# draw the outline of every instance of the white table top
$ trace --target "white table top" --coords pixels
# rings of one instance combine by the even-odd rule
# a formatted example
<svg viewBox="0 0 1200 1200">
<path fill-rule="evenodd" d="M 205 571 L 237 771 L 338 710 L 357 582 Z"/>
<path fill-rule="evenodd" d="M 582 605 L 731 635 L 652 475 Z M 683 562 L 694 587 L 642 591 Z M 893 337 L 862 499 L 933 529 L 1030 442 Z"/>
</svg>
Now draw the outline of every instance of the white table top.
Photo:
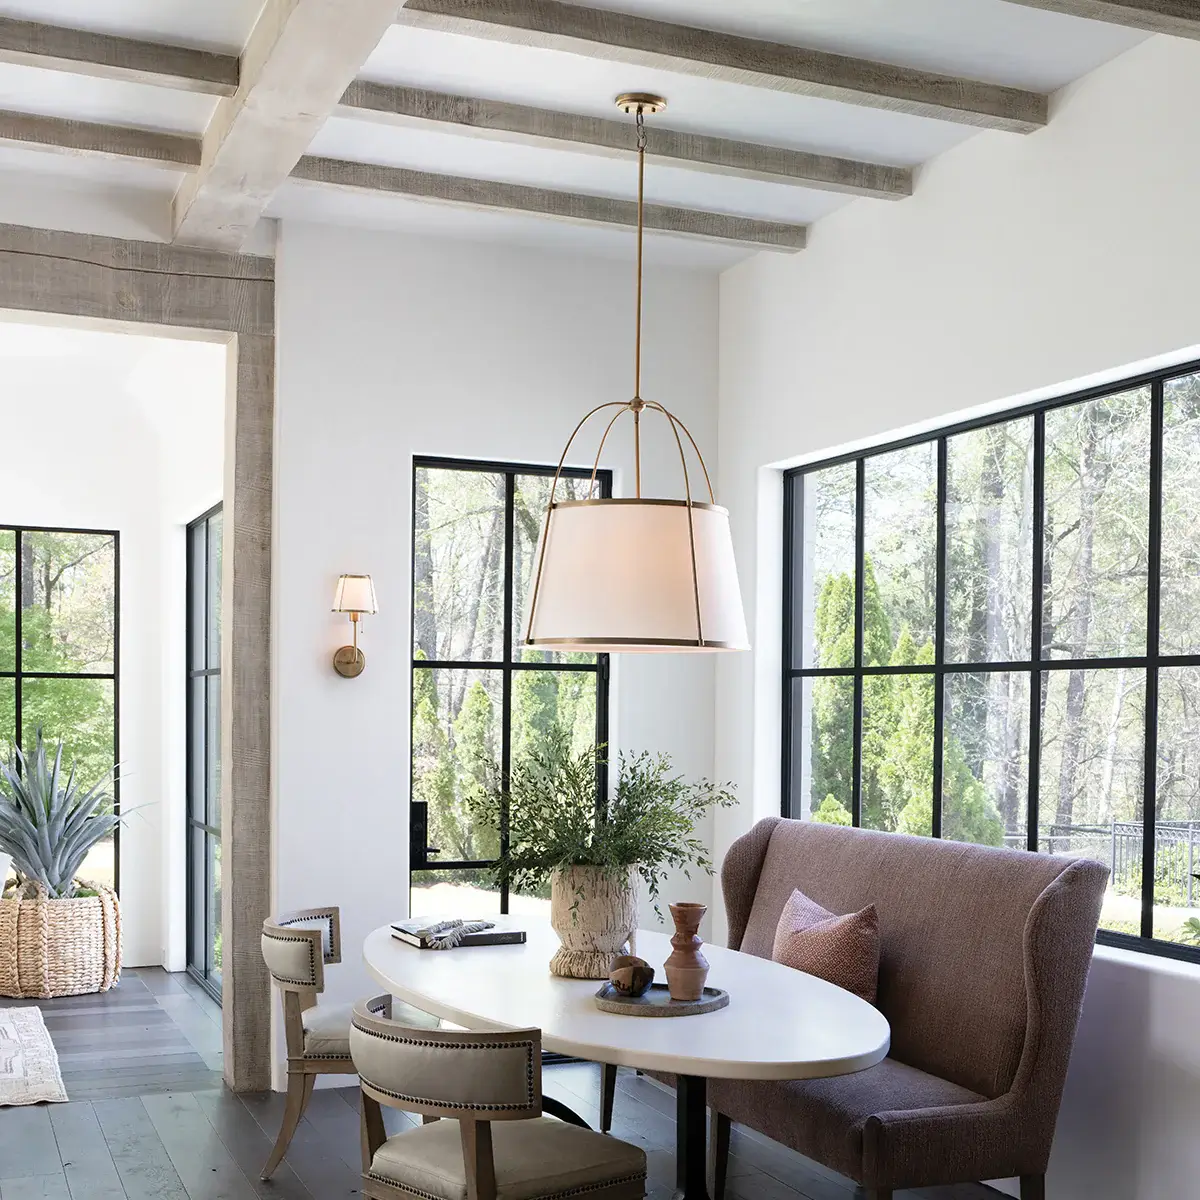
<svg viewBox="0 0 1200 1200">
<path fill-rule="evenodd" d="M 889 1047 L 890 1027 L 881 1013 L 863 1000 L 827 982 L 765 959 L 706 944 L 702 951 L 712 965 L 708 983 L 730 992 L 730 1005 L 714 1013 L 677 1018 L 647 1018 L 601 1013 L 592 1002 L 600 982 L 553 977 L 547 965 L 559 942 L 547 922 L 527 917 L 497 918 L 497 927 L 524 928 L 529 936 L 525 945 L 463 948 L 445 952 L 419 950 L 392 937 L 388 925 L 372 932 L 364 944 L 364 963 L 374 979 L 395 996 L 448 1021 L 479 1031 L 540 1027 L 544 1049 L 592 1061 L 711 1078 L 782 1079 L 827 1077 L 865 1069 L 884 1059 Z M 669 938 L 659 932 L 638 931 L 637 952 L 656 968 L 656 982 L 666 981 L 661 966 L 670 952 Z"/>
</svg>

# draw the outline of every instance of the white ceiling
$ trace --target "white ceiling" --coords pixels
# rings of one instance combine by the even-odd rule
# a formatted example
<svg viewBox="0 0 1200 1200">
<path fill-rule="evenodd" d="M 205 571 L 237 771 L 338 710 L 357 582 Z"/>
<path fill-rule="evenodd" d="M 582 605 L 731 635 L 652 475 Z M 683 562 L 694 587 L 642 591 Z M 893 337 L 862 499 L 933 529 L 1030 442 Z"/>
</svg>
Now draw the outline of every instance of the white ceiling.
<svg viewBox="0 0 1200 1200">
<path fill-rule="evenodd" d="M 6 0 L 0 7 L 0 15 L 54 25 L 234 54 L 241 52 L 263 6 L 263 0 Z"/>
<path fill-rule="evenodd" d="M 632 162 L 555 149 L 486 141 L 437 131 L 393 129 L 379 124 L 332 118 L 313 142 L 313 154 L 470 177 L 628 199 L 636 193 L 636 166 Z M 840 206 L 844 198 L 831 193 L 727 176 L 703 175 L 649 160 L 646 177 L 646 202 L 737 213 L 786 222 L 812 221 Z"/>
<path fill-rule="evenodd" d="M 180 133 L 201 134 L 215 110 L 217 99 L 212 96 L 105 78 L 96 78 L 0 62 L 0 108 L 48 116 Z M 1 4 L 0 15 L 8 15 Z"/>
<path fill-rule="evenodd" d="M 616 95 L 631 90 L 656 92 L 668 98 L 667 113 L 652 119 L 668 128 L 832 154 L 860 157 L 897 166 L 920 163 L 958 143 L 974 132 L 963 126 L 911 116 L 563 53 L 395 25 L 365 64 L 360 75 L 371 80 L 507 101 L 610 119 L 621 119 L 613 103 Z"/>
<path fill-rule="evenodd" d="M 918 166 L 975 134 L 970 126 L 478 38 L 393 25 L 362 67 L 360 78 L 618 120 L 612 99 L 620 91 L 649 89 L 668 96 L 668 111 L 652 120 L 667 128 L 901 166 Z M 1066 85 L 1142 40 L 1146 34 L 994 0 L 688 0 L 602 0 L 608 9 L 1046 92 Z M 449 126 L 406 128 L 339 114 L 329 119 L 310 147 L 311 154 L 616 198 L 634 198 L 637 175 L 631 162 L 558 147 L 534 147 L 459 135 Z M 266 214 L 627 255 L 633 242 L 625 229 L 577 225 L 522 214 L 468 211 L 382 194 L 354 193 L 292 179 L 277 192 Z M 212 96 L 0 63 L 0 108 L 201 136 L 217 105 Z M 0 0 L 1 15 L 235 53 L 246 42 L 262 0 Z M 165 229 L 167 203 L 183 174 L 141 164 L 0 147 L 0 221 L 28 222 L 29 205 L 16 196 L 25 180 L 34 191 L 61 182 L 80 194 L 91 184 L 107 193 L 95 210 L 110 220 L 119 192 L 162 207 Z M 894 202 L 671 167 L 649 159 L 646 194 L 651 202 L 769 220 L 809 224 L 845 204 Z M 754 251 L 742 246 L 709 244 L 649 234 L 650 259 L 718 269 Z M 72 205 L 69 227 L 87 224 L 86 206 Z"/>
<path fill-rule="evenodd" d="M 553 220 L 525 213 L 458 209 L 432 202 L 360 192 L 329 190 L 298 180 L 289 180 L 274 196 L 266 212 L 269 217 L 324 223 L 528 247 L 556 252 L 592 254 L 610 258 L 630 259 L 633 255 L 631 230 L 621 228 Z M 719 272 L 747 257 L 747 250 L 740 246 L 648 234 L 645 249 L 646 262 L 653 266 L 672 266 Z"/>
<path fill-rule="evenodd" d="M 599 7 L 640 16 L 785 43 L 1039 91 L 1056 90 L 1145 38 L 1145 34 L 1013 5 L 1000 0 L 735 0 L 607 0 Z"/>
</svg>

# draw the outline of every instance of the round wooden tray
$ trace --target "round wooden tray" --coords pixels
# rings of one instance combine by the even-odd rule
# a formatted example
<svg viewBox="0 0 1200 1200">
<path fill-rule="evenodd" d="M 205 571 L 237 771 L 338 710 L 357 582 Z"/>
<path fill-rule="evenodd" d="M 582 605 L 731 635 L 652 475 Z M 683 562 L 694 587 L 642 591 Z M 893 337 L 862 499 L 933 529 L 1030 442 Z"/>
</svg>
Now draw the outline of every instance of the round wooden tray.
<svg viewBox="0 0 1200 1200">
<path fill-rule="evenodd" d="M 678 1001 L 671 998 L 667 984 L 655 983 L 640 997 L 625 996 L 615 990 L 610 983 L 604 983 L 594 996 L 597 1008 L 604 1012 L 630 1016 L 668 1018 L 709 1013 L 723 1008 L 729 1004 L 729 994 L 721 989 L 706 986 L 700 999 L 693 1001 Z"/>
</svg>

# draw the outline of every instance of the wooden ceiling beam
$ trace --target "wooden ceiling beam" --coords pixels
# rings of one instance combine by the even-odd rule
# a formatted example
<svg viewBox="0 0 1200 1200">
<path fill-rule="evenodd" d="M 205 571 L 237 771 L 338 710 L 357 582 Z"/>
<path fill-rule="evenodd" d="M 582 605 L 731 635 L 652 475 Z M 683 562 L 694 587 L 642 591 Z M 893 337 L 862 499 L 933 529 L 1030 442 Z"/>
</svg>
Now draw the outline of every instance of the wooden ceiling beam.
<svg viewBox="0 0 1200 1200">
<path fill-rule="evenodd" d="M 1200 5 L 1194 0 L 1009 0 L 1013 3 L 1106 23 L 1116 24 L 1146 31 L 1200 40 Z"/>
<path fill-rule="evenodd" d="M 982 127 L 1030 133 L 1047 123 L 1049 98 L 1037 93 L 878 62 L 548 0 L 408 0 L 396 16 L 398 24 L 559 51 L 728 82 Z"/>
<path fill-rule="evenodd" d="M 637 204 L 631 201 L 363 163 L 305 155 L 297 164 L 291 178 L 311 183 L 370 193 L 382 193 L 478 210 L 513 211 L 579 223 L 636 228 Z M 644 214 L 646 229 L 711 241 L 788 252 L 804 248 L 807 226 L 659 205 L 645 205 Z"/>
<path fill-rule="evenodd" d="M 347 90 L 335 115 L 405 127 L 435 127 L 463 135 L 619 158 L 636 158 L 632 125 L 629 121 L 607 120 L 497 101 L 452 95 L 419 88 L 401 87 L 357 80 Z M 912 194 L 912 172 L 908 169 L 665 129 L 656 120 L 647 130 L 648 154 L 670 166 L 708 174 L 727 175 L 846 194 L 898 199 Z"/>
<path fill-rule="evenodd" d="M 183 47 L 167 45 L 8 18 L 0 16 L 0 62 L 221 96 L 232 96 L 239 80 L 239 57 Z"/>
<path fill-rule="evenodd" d="M 267 0 L 241 57 L 241 77 L 237 93 L 221 101 L 204 135 L 200 168 L 182 183 L 173 201 L 174 241 L 237 252 L 256 224 L 275 190 L 287 177 L 394 19 L 396 0 Z"/>
<path fill-rule="evenodd" d="M 196 169 L 200 163 L 201 143 L 200 138 L 157 131 L 50 117 L 10 111 L 0 111 L 0 143 L 24 146 L 61 153 L 140 161 L 165 168 L 188 171 Z"/>
</svg>

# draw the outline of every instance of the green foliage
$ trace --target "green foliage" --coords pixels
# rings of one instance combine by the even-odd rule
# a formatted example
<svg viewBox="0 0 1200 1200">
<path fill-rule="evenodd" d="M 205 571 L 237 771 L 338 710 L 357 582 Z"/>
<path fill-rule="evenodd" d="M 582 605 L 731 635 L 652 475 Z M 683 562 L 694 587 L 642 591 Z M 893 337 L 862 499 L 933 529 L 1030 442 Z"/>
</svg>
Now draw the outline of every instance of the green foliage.
<svg viewBox="0 0 1200 1200">
<path fill-rule="evenodd" d="M 932 675 L 914 673 L 863 678 L 862 773 L 862 824 L 866 827 L 929 836 L 932 829 L 932 778 L 935 687 Z M 853 749 L 853 689 L 846 677 L 816 678 L 812 690 L 812 794 L 826 797 L 813 812 L 814 820 L 850 825 Z M 983 783 L 971 771 L 958 738 L 946 731 L 943 765 L 943 837 L 989 845 L 1003 845 L 1004 824 Z M 893 648 L 890 625 L 871 558 L 864 561 L 864 652 L 866 663 L 926 666 L 935 661 L 932 639 L 918 645 L 907 622 L 901 626 Z M 853 666 L 854 586 L 849 573 L 837 573 L 826 578 L 815 608 L 816 659 L 823 666 Z"/>
<path fill-rule="evenodd" d="M 1200 945 L 1200 919 L 1195 917 L 1191 917 L 1185 920 L 1179 932 L 1179 937 L 1182 942 L 1193 945 Z"/>
<path fill-rule="evenodd" d="M 1156 906 L 1183 908 L 1191 907 L 1188 902 L 1187 883 L 1188 848 L 1186 842 L 1160 838 L 1155 845 L 1154 893 Z M 1125 864 L 1123 869 L 1118 869 L 1111 882 L 1112 889 L 1118 895 L 1141 897 L 1143 873 L 1141 861 L 1135 860 Z M 1194 888 L 1194 894 L 1200 895 L 1200 883 Z"/>
<path fill-rule="evenodd" d="M 115 621 L 114 559 L 112 537 L 97 534 L 25 531 L 19 548 L 12 532 L 0 532 L 0 668 L 12 669 L 16 664 L 15 575 L 22 574 L 22 669 L 68 676 L 60 679 L 25 679 L 22 684 L 23 732 L 16 729 L 14 681 L 0 679 L 0 744 L 8 752 L 40 727 L 47 737 L 67 740 L 72 748 L 75 773 L 85 786 L 107 780 L 113 768 L 114 703 L 112 682 L 101 679 L 70 678 L 75 673 L 111 670 Z"/>
<path fill-rule="evenodd" d="M 852 826 L 852 814 L 832 795 L 827 795 L 820 805 L 812 811 L 812 820 L 816 822 L 842 826 Z"/>
<path fill-rule="evenodd" d="M 64 782 L 62 776 L 63 745 L 60 740 L 52 764 L 48 762 L 42 730 L 38 728 L 33 754 L 25 755 L 18 747 L 8 762 L 0 765 L 0 850 L 12 856 L 13 864 L 22 877 L 41 883 L 53 898 L 69 898 L 76 894 L 76 873 L 91 847 L 112 832 L 121 820 L 112 814 L 106 787 L 113 773 L 84 791 L 76 781 L 74 766 Z"/>
<path fill-rule="evenodd" d="M 985 845 L 1000 846 L 1004 844 L 1004 826 L 999 812 L 983 785 L 975 778 L 965 760 L 962 747 L 957 738 L 951 737 L 946 739 L 946 749 L 943 767 L 943 836 L 954 840 Z"/>
<path fill-rule="evenodd" d="M 528 754 L 544 746 L 559 719 L 559 701 L 560 679 L 557 673 L 538 671 L 516 672 L 513 684 L 513 699 L 515 722 L 513 753 L 518 756 Z"/>
<path fill-rule="evenodd" d="M 507 800 L 509 848 L 491 870 L 495 880 L 521 892 L 537 891 L 555 870 L 575 866 L 598 866 L 616 875 L 634 867 L 647 885 L 656 910 L 659 884 L 667 868 L 713 870 L 704 842 L 693 834 L 695 825 L 711 807 L 730 807 L 737 801 L 730 790 L 703 780 L 689 782 L 674 774 L 668 756 L 643 754 L 620 758 L 614 795 L 605 803 L 597 804 L 596 773 L 603 760 L 603 748 L 573 749 L 569 732 L 556 725 L 540 744 L 515 760 L 507 796 L 496 789 L 487 797 L 473 797 L 468 804 L 477 822 L 486 822 Z"/>
<path fill-rule="evenodd" d="M 454 840 L 456 846 L 455 857 L 470 859 L 493 857 L 499 848 L 498 834 L 493 825 L 482 825 L 469 821 L 471 801 L 487 794 L 496 783 L 498 757 L 497 753 L 494 706 L 482 682 L 477 679 L 469 686 L 460 711 L 453 724 L 455 753 L 459 767 L 458 780 L 462 803 L 447 814 L 447 818 L 458 822 Z"/>
</svg>

